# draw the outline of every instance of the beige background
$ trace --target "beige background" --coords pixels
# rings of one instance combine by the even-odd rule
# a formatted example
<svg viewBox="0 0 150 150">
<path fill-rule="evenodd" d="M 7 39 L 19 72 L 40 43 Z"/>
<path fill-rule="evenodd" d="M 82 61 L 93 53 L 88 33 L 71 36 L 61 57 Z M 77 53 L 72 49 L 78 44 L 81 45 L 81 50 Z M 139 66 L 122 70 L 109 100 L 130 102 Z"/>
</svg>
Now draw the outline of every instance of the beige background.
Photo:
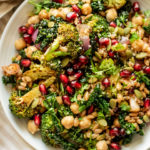
<svg viewBox="0 0 150 150">
<path fill-rule="evenodd" d="M 2 109 L 1 103 L 0 105 L 0 150 L 33 150 L 30 145 L 29 145 L 18 135 L 9 122 L 4 113 Z M 17 6 L 21 3 L 21 0 L 7 0 L 9 2 L 4 2 L 5 0 L 0 0 L 0 37 L 3 32 L 4 28 L 8 21 L 11 16 L 15 10 Z"/>
</svg>

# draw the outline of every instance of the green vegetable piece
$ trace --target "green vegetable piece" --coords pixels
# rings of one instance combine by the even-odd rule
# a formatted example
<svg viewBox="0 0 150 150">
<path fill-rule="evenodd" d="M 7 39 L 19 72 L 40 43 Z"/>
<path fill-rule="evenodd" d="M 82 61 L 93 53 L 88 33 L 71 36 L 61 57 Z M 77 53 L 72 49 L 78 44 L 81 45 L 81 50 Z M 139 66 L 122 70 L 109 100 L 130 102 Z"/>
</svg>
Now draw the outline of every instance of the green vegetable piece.
<svg viewBox="0 0 150 150">
<path fill-rule="evenodd" d="M 112 109 L 113 107 L 113 109 L 116 108 L 117 102 L 115 99 L 111 99 L 109 103 Z"/>
<path fill-rule="evenodd" d="M 121 103 L 120 106 L 120 107 L 122 111 L 126 111 L 129 112 L 130 111 L 130 107 L 128 103 L 125 101 Z"/>
<path fill-rule="evenodd" d="M 141 60 L 147 57 L 147 53 L 142 52 L 137 54 L 136 55 L 136 59 Z"/>
<path fill-rule="evenodd" d="M 126 49 L 126 48 L 123 44 L 119 43 L 117 44 L 113 46 L 112 45 L 112 50 L 115 51 L 125 51 Z"/>
<path fill-rule="evenodd" d="M 148 116 L 146 114 L 145 116 L 144 114 L 143 119 L 146 123 L 150 122 L 150 120 Z"/>
<path fill-rule="evenodd" d="M 138 90 L 136 89 L 135 88 L 134 92 L 136 96 L 138 99 L 142 99 L 143 97 L 142 93 Z"/>
<path fill-rule="evenodd" d="M 123 28 L 119 27 L 118 28 L 117 34 L 121 35 L 122 37 L 125 33 L 125 32 Z"/>
<path fill-rule="evenodd" d="M 62 61 L 62 67 L 66 67 L 70 61 L 70 59 L 68 58 L 64 58 Z"/>
<path fill-rule="evenodd" d="M 136 40 L 139 40 L 140 38 L 138 34 L 136 33 L 132 33 L 130 39 L 131 44 L 132 43 Z"/>
<path fill-rule="evenodd" d="M 113 27 L 109 27 L 109 30 L 112 34 L 115 30 L 115 28 Z"/>
<path fill-rule="evenodd" d="M 126 52 L 126 56 L 129 58 L 131 58 L 133 54 L 132 51 L 133 50 L 127 49 Z"/>
<path fill-rule="evenodd" d="M 107 121 L 105 119 L 102 119 L 98 120 L 98 123 L 100 126 L 102 128 L 107 126 Z"/>
<path fill-rule="evenodd" d="M 100 54 L 96 51 L 95 53 L 96 57 L 100 59 L 101 61 L 102 58 Z"/>
<path fill-rule="evenodd" d="M 124 30 L 124 34 L 127 35 L 130 33 L 131 29 L 132 28 L 126 27 Z"/>
</svg>

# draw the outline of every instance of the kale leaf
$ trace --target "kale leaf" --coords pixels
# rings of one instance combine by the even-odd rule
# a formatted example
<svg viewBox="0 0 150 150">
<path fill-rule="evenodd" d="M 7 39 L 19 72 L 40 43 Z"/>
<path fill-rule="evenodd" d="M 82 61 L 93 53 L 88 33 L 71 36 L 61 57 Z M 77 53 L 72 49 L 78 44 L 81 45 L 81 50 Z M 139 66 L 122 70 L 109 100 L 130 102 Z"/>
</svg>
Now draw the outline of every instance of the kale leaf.
<svg viewBox="0 0 150 150">
<path fill-rule="evenodd" d="M 92 11 L 96 13 L 97 13 L 104 10 L 105 9 L 104 5 L 103 0 L 93 0 L 91 3 Z"/>
</svg>

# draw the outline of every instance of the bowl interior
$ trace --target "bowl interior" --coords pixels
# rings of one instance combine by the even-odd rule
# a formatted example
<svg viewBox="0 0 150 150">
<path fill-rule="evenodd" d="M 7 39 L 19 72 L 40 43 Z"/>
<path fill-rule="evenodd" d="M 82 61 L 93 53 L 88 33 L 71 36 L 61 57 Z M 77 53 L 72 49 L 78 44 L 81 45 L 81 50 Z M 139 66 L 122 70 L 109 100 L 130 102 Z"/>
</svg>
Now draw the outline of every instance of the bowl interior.
<svg viewBox="0 0 150 150">
<path fill-rule="evenodd" d="M 16 51 L 14 47 L 14 43 L 17 38 L 19 37 L 18 32 L 18 27 L 26 22 L 27 18 L 32 10 L 32 6 L 28 4 L 27 0 L 23 2 L 23 3 L 17 10 L 12 17 L 6 27 L 4 32 L 2 36 L 0 47 L 0 67 L 11 63 L 11 58 L 15 55 Z M 10 94 L 10 88 L 3 85 L 1 79 L 2 75 L 2 71 L 0 68 L 0 99 L 4 110 L 9 120 L 18 133 L 32 146 L 36 149 L 49 150 L 56 150 L 56 149 L 49 146 L 47 146 L 43 143 L 39 134 L 37 134 L 33 136 L 27 131 L 27 127 L 26 122 L 25 120 L 18 119 L 13 116 L 10 111 L 8 105 L 9 105 L 8 101 Z M 140 136 L 136 136 L 133 141 L 130 145 L 123 148 L 125 150 L 147 150 L 150 146 L 149 137 L 150 139 L 150 127 L 145 128 L 145 136 L 141 137 Z M 142 10 L 146 10 L 150 8 L 150 1 L 148 0 L 139 0 Z"/>
</svg>

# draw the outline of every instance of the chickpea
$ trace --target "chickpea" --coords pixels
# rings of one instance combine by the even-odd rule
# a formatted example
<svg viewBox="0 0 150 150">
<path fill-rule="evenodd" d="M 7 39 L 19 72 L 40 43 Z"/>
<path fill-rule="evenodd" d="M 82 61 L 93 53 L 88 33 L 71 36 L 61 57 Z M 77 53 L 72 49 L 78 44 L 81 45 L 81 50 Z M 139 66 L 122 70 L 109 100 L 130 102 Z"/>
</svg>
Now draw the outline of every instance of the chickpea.
<svg viewBox="0 0 150 150">
<path fill-rule="evenodd" d="M 71 111 L 75 114 L 79 114 L 79 105 L 76 103 L 72 103 L 70 107 Z"/>
<path fill-rule="evenodd" d="M 62 96 L 57 96 L 56 99 L 57 101 L 60 105 L 63 104 Z"/>
<path fill-rule="evenodd" d="M 34 123 L 34 120 L 29 120 L 27 125 L 28 131 L 32 134 L 34 134 L 39 131 L 39 130 L 38 126 Z"/>
<path fill-rule="evenodd" d="M 89 3 L 90 5 L 91 1 L 92 0 L 82 0 L 83 3 Z"/>
<path fill-rule="evenodd" d="M 68 116 L 64 117 L 61 121 L 61 124 L 67 129 L 69 129 L 73 127 L 74 123 L 74 117 L 72 116 Z"/>
<path fill-rule="evenodd" d="M 96 146 L 96 150 L 108 150 L 108 146 L 105 140 L 103 140 L 98 142 L 97 142 Z"/>
<path fill-rule="evenodd" d="M 37 51 L 37 48 L 34 46 L 30 46 L 26 48 L 25 51 L 27 57 L 30 58 L 31 58 L 32 53 L 35 51 Z"/>
<path fill-rule="evenodd" d="M 117 17 L 117 12 L 115 8 L 110 8 L 112 9 L 108 9 L 106 12 L 106 18 L 108 22 L 110 22 L 116 19 Z"/>
<path fill-rule="evenodd" d="M 15 41 L 15 46 L 16 50 L 20 50 L 26 47 L 26 43 L 24 39 L 23 38 L 19 38 L 19 39 Z"/>
<path fill-rule="evenodd" d="M 142 26 L 143 24 L 143 19 L 141 15 L 137 15 L 139 16 L 134 16 L 132 19 L 132 23 L 137 25 Z"/>
<path fill-rule="evenodd" d="M 75 118 L 74 121 L 74 127 L 78 127 L 79 123 L 79 122 L 78 118 Z"/>
<path fill-rule="evenodd" d="M 50 18 L 50 16 L 60 17 L 60 13 L 57 9 L 53 8 L 51 9 L 50 10 L 48 14 Z"/>
<path fill-rule="evenodd" d="M 86 129 L 90 127 L 91 125 L 91 119 L 90 121 L 87 117 L 83 117 L 83 118 L 80 122 L 80 129 Z"/>
<path fill-rule="evenodd" d="M 4 74 L 8 76 L 13 75 L 19 74 L 21 71 L 20 66 L 18 64 L 14 63 L 15 64 L 11 64 L 7 66 L 3 66 L 2 68 L 4 72 Z"/>
<path fill-rule="evenodd" d="M 92 9 L 90 4 L 86 3 L 84 4 L 83 5 L 81 9 L 82 14 L 84 15 L 88 15 L 92 13 Z"/>
<path fill-rule="evenodd" d="M 137 40 L 133 42 L 131 46 L 132 46 L 132 48 L 136 51 L 142 51 L 144 44 L 145 43 L 141 40 Z"/>
<path fill-rule="evenodd" d="M 40 22 L 40 19 L 38 15 L 33 15 L 35 16 L 31 16 L 28 20 L 28 24 L 30 25 L 31 24 L 36 24 Z"/>
<path fill-rule="evenodd" d="M 43 19 L 48 19 L 49 17 L 48 12 L 47 11 L 43 9 L 44 10 L 41 10 L 39 14 L 39 18 L 42 20 Z"/>
</svg>

